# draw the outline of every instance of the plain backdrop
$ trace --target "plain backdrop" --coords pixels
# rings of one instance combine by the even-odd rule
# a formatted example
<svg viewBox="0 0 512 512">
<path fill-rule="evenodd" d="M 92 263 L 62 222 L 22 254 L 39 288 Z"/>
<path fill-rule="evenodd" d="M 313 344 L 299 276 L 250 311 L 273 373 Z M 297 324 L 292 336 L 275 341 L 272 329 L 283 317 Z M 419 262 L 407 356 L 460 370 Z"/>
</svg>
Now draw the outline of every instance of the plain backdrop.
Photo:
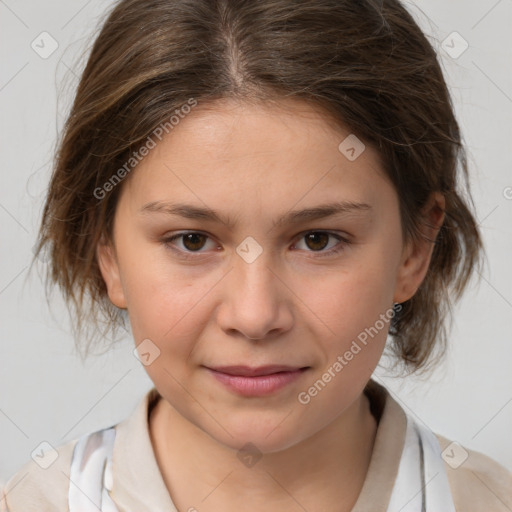
<svg viewBox="0 0 512 512">
<path fill-rule="evenodd" d="M 152 384 L 133 352 L 133 341 L 129 338 L 116 349 L 82 363 L 74 351 L 68 313 L 57 292 L 49 309 L 38 273 L 27 274 L 37 231 L 57 133 L 62 126 L 76 80 L 78 54 L 84 52 L 100 18 L 112 2 L 93 0 L 56 0 L 49 2 L 2 0 L 0 4 L 0 102 L 1 106 L 0 273 L 0 484 L 28 461 L 34 449 L 44 440 L 56 447 L 83 434 L 116 423 L 128 416 Z M 512 174 L 512 54 L 512 2 L 508 0 L 421 0 L 406 4 L 440 53 L 469 153 L 473 195 L 489 261 L 479 285 L 475 282 L 456 308 L 446 361 L 429 378 L 394 378 L 379 370 L 375 373 L 405 408 L 433 430 L 469 448 L 484 452 L 512 471 Z M 59 46 L 50 56 L 42 56 L 30 45 L 45 36 L 47 52 L 53 41 L 41 33 L 46 31 Z"/>
</svg>

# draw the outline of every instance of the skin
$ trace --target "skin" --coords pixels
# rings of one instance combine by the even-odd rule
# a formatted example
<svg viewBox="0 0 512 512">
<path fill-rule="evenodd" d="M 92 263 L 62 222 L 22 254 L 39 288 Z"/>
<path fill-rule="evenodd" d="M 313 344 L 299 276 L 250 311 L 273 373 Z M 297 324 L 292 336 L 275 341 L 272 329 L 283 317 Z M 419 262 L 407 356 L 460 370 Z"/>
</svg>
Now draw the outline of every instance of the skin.
<svg viewBox="0 0 512 512">
<path fill-rule="evenodd" d="M 113 242 L 101 242 L 96 253 L 111 302 L 128 310 L 136 345 L 149 338 L 160 350 L 160 355 L 145 369 L 163 398 L 151 413 L 149 426 L 156 457 L 171 497 L 180 510 L 222 511 L 251 510 L 350 510 L 357 499 L 369 466 L 377 425 L 363 391 L 383 352 L 388 324 L 307 404 L 299 403 L 298 394 L 312 386 L 365 329 L 371 326 L 396 302 L 404 302 L 415 294 L 427 270 L 434 244 L 426 241 L 406 242 L 402 238 L 397 192 L 382 171 L 378 153 L 368 145 L 356 161 L 349 161 L 337 148 L 351 130 L 333 125 L 321 112 L 301 102 L 283 101 L 280 108 L 228 101 L 194 109 L 138 166 L 123 184 L 115 215 Z M 294 383 L 266 397 L 241 397 L 225 387 L 203 366 L 285 364 L 309 368 Z M 370 206 L 329 217 L 276 226 L 274 222 L 285 213 L 337 201 L 363 203 Z M 158 211 L 140 211 L 151 202 L 177 202 L 212 208 L 234 225 L 202 219 L 190 219 Z M 424 235 L 434 241 L 443 220 L 443 195 L 433 194 L 423 212 L 428 224 Z M 257 241 L 263 252 L 250 264 L 235 251 L 248 235 Z M 263 456 L 252 468 L 241 463 L 236 452 L 249 441 Z M 182 231 L 200 232 L 204 238 L 165 240 Z M 306 234 L 320 231 L 345 237 L 348 244 L 331 235 L 308 242 Z"/>
</svg>

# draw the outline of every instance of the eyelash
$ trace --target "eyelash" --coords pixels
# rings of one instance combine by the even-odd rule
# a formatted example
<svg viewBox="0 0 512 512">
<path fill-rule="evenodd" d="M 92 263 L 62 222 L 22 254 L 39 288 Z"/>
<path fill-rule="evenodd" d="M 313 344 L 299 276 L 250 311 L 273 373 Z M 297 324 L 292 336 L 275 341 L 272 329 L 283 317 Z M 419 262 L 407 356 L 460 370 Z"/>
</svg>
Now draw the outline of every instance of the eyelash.
<svg viewBox="0 0 512 512">
<path fill-rule="evenodd" d="M 303 239 L 306 235 L 314 233 L 323 233 L 335 238 L 340 242 L 332 248 L 327 251 L 306 251 L 316 254 L 315 258 L 331 257 L 343 251 L 351 243 L 345 238 L 338 234 L 326 231 L 318 230 L 311 230 L 300 234 L 299 241 Z M 188 259 L 195 258 L 194 254 L 200 254 L 202 250 L 194 251 L 189 251 L 175 248 L 171 243 L 175 240 L 190 234 L 199 234 L 211 239 L 211 237 L 206 234 L 199 231 L 188 231 L 186 232 L 181 232 L 162 239 L 164 246 L 178 253 L 181 258 Z"/>
</svg>

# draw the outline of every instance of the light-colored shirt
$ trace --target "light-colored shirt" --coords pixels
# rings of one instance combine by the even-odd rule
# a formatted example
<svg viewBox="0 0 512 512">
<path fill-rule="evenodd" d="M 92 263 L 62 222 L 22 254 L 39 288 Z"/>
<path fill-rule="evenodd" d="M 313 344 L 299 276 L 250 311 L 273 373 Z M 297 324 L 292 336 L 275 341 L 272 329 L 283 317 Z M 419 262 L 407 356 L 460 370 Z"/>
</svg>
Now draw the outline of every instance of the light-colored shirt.
<svg viewBox="0 0 512 512">
<path fill-rule="evenodd" d="M 177 512 L 157 464 L 149 432 L 149 413 L 161 397 L 156 389 L 152 388 L 139 403 L 133 414 L 117 425 L 112 460 L 113 479 L 111 497 L 121 512 Z M 406 429 L 406 414 L 385 388 L 371 380 L 365 390 L 370 402 L 371 410 L 378 422 L 376 438 L 366 478 L 357 501 L 351 512 L 386 512 L 395 481 L 403 448 Z M 456 445 L 442 436 L 436 435 L 444 454 L 445 466 L 453 499 L 457 512 L 512 512 L 512 474 L 499 464 L 481 453 Z M 0 512 L 64 512 L 68 510 L 68 494 L 70 486 L 74 485 L 69 478 L 73 452 L 77 439 L 57 447 L 58 457 L 50 467 L 44 469 L 32 460 L 24 465 L 7 483 L 1 495 Z"/>
</svg>

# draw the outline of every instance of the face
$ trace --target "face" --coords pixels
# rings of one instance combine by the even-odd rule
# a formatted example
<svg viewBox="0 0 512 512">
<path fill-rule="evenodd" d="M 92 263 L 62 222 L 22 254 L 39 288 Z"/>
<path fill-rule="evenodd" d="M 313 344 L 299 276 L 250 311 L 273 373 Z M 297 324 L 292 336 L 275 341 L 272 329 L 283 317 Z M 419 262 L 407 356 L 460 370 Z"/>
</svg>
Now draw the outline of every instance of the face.
<svg viewBox="0 0 512 512">
<path fill-rule="evenodd" d="M 98 258 L 111 301 L 120 308 L 127 308 L 136 345 L 142 344 L 147 372 L 162 396 L 182 417 L 224 445 L 238 448 L 251 440 L 263 453 L 283 449 L 313 436 L 342 415 L 360 396 L 379 360 L 385 343 L 393 302 L 403 302 L 413 295 L 428 267 L 429 250 L 403 243 L 397 193 L 382 171 L 378 153 L 369 146 L 355 146 L 349 129 L 336 128 L 318 112 L 302 103 L 286 103 L 286 110 L 226 101 L 207 108 L 196 107 L 143 160 L 123 184 L 115 216 L 113 244 L 98 246 Z"/>
</svg>

